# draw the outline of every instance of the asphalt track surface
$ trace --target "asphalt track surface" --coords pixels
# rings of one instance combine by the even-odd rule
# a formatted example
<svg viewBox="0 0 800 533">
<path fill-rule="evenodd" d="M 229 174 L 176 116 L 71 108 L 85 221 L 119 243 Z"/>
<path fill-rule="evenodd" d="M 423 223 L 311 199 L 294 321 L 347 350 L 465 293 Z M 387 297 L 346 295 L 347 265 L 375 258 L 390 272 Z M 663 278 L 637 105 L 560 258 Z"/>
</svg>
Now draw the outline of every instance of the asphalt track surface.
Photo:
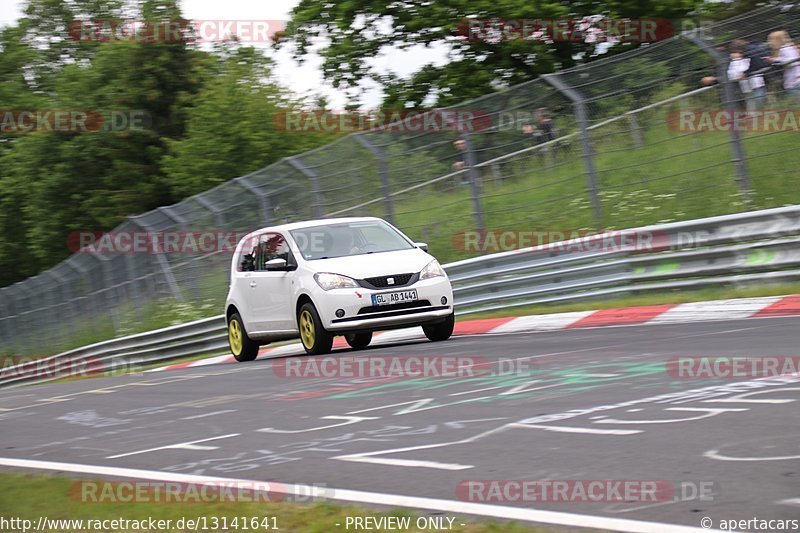
<svg viewBox="0 0 800 533">
<path fill-rule="evenodd" d="M 0 464 L 10 465 L 15 458 L 216 477 L 276 481 L 392 495 L 465 502 L 457 484 L 465 480 L 657 480 L 671 483 L 676 496 L 657 502 L 487 502 L 491 505 L 584 516 L 586 525 L 603 525 L 596 517 L 698 527 L 701 518 L 724 519 L 800 519 L 800 377 L 772 379 L 680 378 L 665 372 L 665 362 L 679 356 L 736 356 L 797 355 L 800 351 L 800 317 L 663 325 L 612 327 L 532 333 L 466 336 L 439 343 L 400 343 L 357 352 L 361 356 L 432 356 L 523 361 L 528 372 L 498 375 L 497 370 L 472 377 L 379 380 L 280 376 L 289 358 L 55 383 L 0 391 Z M 350 350 L 337 350 L 333 357 L 353 356 Z M 704 499 L 696 496 L 698 486 L 706 490 Z"/>
</svg>

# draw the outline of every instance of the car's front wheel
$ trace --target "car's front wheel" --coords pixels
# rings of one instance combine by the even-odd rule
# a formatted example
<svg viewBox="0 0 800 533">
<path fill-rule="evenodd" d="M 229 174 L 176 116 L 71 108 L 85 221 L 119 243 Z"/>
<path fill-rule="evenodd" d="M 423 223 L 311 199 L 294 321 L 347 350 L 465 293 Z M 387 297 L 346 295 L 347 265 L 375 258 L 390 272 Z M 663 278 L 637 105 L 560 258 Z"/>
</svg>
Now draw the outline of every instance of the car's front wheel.
<svg viewBox="0 0 800 533">
<path fill-rule="evenodd" d="M 454 313 L 448 316 L 444 321 L 435 324 L 423 325 L 423 330 L 427 338 L 432 341 L 440 341 L 447 340 L 452 335 L 454 328 Z"/>
<path fill-rule="evenodd" d="M 346 342 L 354 349 L 362 349 L 368 346 L 372 339 L 372 332 L 368 332 L 364 333 L 360 333 L 346 334 L 345 337 Z"/>
<path fill-rule="evenodd" d="M 333 344 L 333 336 L 323 327 L 317 311 L 313 304 L 309 303 L 304 304 L 300 309 L 298 316 L 298 324 L 301 340 L 305 350 L 310 355 L 318 355 L 330 352 Z"/>
<path fill-rule="evenodd" d="M 244 327 L 241 317 L 238 313 L 233 313 L 229 319 L 228 324 L 228 337 L 230 349 L 235 359 L 240 362 L 252 361 L 257 357 L 259 349 L 259 344 L 250 339 Z"/>
</svg>

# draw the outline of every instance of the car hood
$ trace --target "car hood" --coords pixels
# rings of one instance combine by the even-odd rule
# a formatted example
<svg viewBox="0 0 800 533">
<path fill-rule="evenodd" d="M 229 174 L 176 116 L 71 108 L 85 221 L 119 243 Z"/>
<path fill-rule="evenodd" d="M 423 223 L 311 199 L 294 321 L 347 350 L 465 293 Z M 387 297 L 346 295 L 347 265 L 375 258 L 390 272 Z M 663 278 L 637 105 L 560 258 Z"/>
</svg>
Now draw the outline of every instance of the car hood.
<svg viewBox="0 0 800 533">
<path fill-rule="evenodd" d="M 419 272 L 433 259 L 430 255 L 418 248 L 334 258 L 306 261 L 306 267 L 315 272 L 326 272 L 339 274 L 358 279 L 363 279 L 369 277 Z"/>
</svg>

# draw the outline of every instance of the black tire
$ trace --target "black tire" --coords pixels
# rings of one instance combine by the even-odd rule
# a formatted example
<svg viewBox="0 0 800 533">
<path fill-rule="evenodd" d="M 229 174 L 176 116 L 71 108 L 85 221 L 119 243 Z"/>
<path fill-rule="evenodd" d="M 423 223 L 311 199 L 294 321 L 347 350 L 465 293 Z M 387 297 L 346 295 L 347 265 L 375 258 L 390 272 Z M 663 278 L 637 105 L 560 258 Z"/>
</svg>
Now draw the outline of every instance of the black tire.
<svg viewBox="0 0 800 533">
<path fill-rule="evenodd" d="M 238 313 L 233 313 L 228 321 L 228 339 L 231 352 L 236 360 L 240 362 L 252 361 L 258 356 L 259 348 L 259 344 L 249 338 L 243 324 L 241 317 Z"/>
<path fill-rule="evenodd" d="M 454 313 L 448 316 L 443 322 L 427 325 L 423 325 L 423 330 L 427 338 L 431 341 L 442 341 L 446 340 L 451 336 L 454 329 Z"/>
<path fill-rule="evenodd" d="M 319 355 L 329 353 L 331 350 L 333 342 L 333 336 L 323 327 L 317 311 L 313 304 L 307 303 L 300 307 L 297 318 L 301 341 L 306 351 L 309 355 Z"/>
<path fill-rule="evenodd" d="M 366 348 L 370 343 L 372 339 L 372 332 L 367 332 L 365 333 L 359 333 L 347 334 L 344 336 L 346 341 L 352 348 L 356 350 Z"/>
</svg>

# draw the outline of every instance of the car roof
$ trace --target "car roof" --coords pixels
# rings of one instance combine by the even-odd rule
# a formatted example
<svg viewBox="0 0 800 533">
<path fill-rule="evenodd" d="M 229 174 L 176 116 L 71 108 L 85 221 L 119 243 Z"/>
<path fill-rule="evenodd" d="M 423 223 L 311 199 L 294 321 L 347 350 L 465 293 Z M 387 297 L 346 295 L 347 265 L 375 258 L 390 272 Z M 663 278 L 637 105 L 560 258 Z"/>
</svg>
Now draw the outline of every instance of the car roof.
<svg viewBox="0 0 800 533">
<path fill-rule="evenodd" d="M 375 217 L 343 217 L 339 218 L 329 218 L 290 223 L 276 226 L 264 227 L 252 233 L 267 231 L 286 231 L 328 224 L 337 224 L 355 222 L 377 221 L 376 220 L 382 221 L 382 219 Z"/>
</svg>

